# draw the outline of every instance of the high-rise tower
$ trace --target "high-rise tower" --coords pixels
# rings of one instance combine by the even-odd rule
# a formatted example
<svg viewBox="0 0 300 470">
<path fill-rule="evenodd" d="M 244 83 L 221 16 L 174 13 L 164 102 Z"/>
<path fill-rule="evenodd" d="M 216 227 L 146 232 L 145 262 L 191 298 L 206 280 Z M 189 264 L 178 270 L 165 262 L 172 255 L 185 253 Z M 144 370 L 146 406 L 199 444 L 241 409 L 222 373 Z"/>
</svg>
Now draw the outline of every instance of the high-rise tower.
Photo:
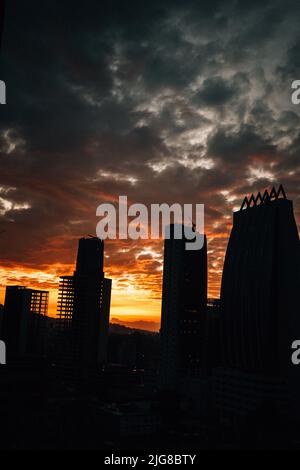
<svg viewBox="0 0 300 470">
<path fill-rule="evenodd" d="M 106 361 L 107 343 L 109 321 L 111 286 L 111 280 L 104 277 L 103 269 L 103 256 L 104 246 L 103 241 L 97 238 L 92 237 L 79 239 L 76 268 L 73 276 L 66 276 L 61 278 L 59 291 L 58 312 L 58 317 L 64 331 L 69 330 L 69 336 L 71 339 L 72 362 L 83 371 L 92 370 Z"/>
<path fill-rule="evenodd" d="M 174 238 L 174 223 L 170 228 L 170 239 L 165 239 L 164 250 L 164 262 L 162 304 L 161 335 L 160 388 L 171 389 L 176 388 L 180 379 L 188 375 L 194 375 L 201 367 L 201 335 L 203 328 L 207 298 L 207 250 L 205 237 L 203 247 L 199 250 L 186 250 L 186 238 L 178 239 Z"/>
<path fill-rule="evenodd" d="M 244 374 L 242 380 L 234 379 L 237 387 L 244 385 L 253 379 L 262 394 L 266 381 L 271 384 L 268 397 L 274 396 L 279 383 L 286 383 L 289 395 L 299 394 L 299 373 L 291 361 L 291 345 L 294 340 L 300 338 L 300 318 L 298 293 L 300 288 L 299 275 L 300 258 L 298 233 L 293 211 L 293 202 L 287 199 L 283 188 L 281 185 L 278 190 L 265 191 L 263 195 L 259 194 L 255 197 L 245 198 L 240 210 L 234 213 L 233 224 L 225 259 L 221 291 L 221 314 L 222 364 L 228 370 L 234 370 L 234 376 L 239 371 Z M 245 379 L 245 374 L 250 374 L 252 379 Z"/>
</svg>

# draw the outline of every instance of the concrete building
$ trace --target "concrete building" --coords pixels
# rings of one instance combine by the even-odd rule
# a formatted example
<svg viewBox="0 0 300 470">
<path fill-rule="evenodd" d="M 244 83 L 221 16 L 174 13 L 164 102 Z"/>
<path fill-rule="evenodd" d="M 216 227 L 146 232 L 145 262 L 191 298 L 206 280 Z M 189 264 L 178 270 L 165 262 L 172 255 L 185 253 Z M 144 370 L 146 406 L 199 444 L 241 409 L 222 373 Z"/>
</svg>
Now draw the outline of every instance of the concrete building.
<svg viewBox="0 0 300 470">
<path fill-rule="evenodd" d="M 23 286 L 7 286 L 6 291 L 4 308 L 3 327 L 3 339 L 6 341 L 8 362 L 12 358 L 19 358 L 29 354 L 40 355 L 44 354 L 44 342 L 49 293 L 45 291 L 30 289 Z"/>
<path fill-rule="evenodd" d="M 76 368 L 80 368 L 82 372 L 94 369 L 106 362 L 111 292 L 111 280 L 104 277 L 103 269 L 103 256 L 104 244 L 100 239 L 92 237 L 79 239 L 76 269 L 73 276 L 63 276 L 60 281 L 58 303 L 58 319 L 62 334 L 69 343 L 67 350 L 63 353 Z"/>
<path fill-rule="evenodd" d="M 165 239 L 164 250 L 164 264 L 162 300 L 161 335 L 160 387 L 164 389 L 176 389 L 182 377 L 196 375 L 201 367 L 202 339 L 207 299 L 207 254 L 206 237 L 204 241 L 204 246 L 199 250 L 186 250 L 186 238 L 176 239 L 174 235 L 174 223 L 170 228 L 170 239 Z M 183 233 L 183 226 L 180 227 Z"/>
<path fill-rule="evenodd" d="M 287 199 L 282 186 L 278 190 L 266 191 L 250 198 L 245 198 L 240 210 L 234 213 L 233 224 L 224 264 L 221 292 L 221 325 L 222 369 L 218 371 L 215 391 L 222 414 L 229 409 L 237 414 L 257 406 L 263 396 L 279 404 L 288 402 L 291 415 L 300 417 L 299 399 L 300 387 L 299 372 L 291 361 L 291 345 L 294 340 L 300 338 L 300 322 L 298 293 L 300 288 L 299 279 L 299 237 L 293 211 L 293 202 Z"/>
</svg>

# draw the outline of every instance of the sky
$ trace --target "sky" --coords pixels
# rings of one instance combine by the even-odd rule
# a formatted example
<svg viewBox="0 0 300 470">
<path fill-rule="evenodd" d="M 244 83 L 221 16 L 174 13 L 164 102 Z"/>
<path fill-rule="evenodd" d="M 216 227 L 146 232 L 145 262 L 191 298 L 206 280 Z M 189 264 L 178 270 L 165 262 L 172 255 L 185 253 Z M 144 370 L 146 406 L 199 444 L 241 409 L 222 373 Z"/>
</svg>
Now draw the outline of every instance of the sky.
<svg viewBox="0 0 300 470">
<path fill-rule="evenodd" d="M 5 284 L 21 284 L 50 291 L 50 314 L 55 316 L 58 279 L 74 270 L 78 238 L 95 233 L 97 205 L 107 202 L 117 203 L 119 195 L 128 195 L 128 203 L 205 203 L 205 229 L 208 240 L 209 277 L 209 296 L 218 298 L 224 257 L 232 222 L 232 212 L 239 209 L 244 196 L 282 183 L 289 199 L 293 199 L 296 218 L 300 223 L 299 171 L 300 163 L 300 106 L 291 103 L 291 82 L 300 78 L 300 4 L 296 1 L 182 1 L 176 0 L 84 1 L 11 1 L 7 5 L 1 56 L 0 79 L 5 80 L 7 89 L 7 104 L 1 108 L 0 133 L 0 303 L 3 303 Z M 158 328 L 160 315 L 163 244 L 161 240 L 110 240 L 105 243 L 105 272 L 113 281 L 111 317 L 127 324 Z"/>
</svg>

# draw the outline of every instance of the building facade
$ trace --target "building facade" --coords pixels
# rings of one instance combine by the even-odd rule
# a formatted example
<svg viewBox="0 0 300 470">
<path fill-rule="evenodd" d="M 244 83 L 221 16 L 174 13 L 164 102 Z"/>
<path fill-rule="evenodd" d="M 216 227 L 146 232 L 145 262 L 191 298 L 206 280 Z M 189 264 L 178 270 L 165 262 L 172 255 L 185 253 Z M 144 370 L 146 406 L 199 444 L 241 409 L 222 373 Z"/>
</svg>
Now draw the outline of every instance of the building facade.
<svg viewBox="0 0 300 470">
<path fill-rule="evenodd" d="M 274 187 L 272 191 L 245 198 L 240 210 L 234 213 L 233 224 L 224 264 L 221 292 L 221 332 L 222 362 L 224 377 L 221 379 L 219 370 L 217 383 L 222 384 L 222 390 L 217 391 L 219 406 L 223 395 L 225 408 L 229 403 L 238 405 L 238 401 L 233 399 L 234 395 L 243 397 L 245 403 L 251 403 L 250 391 L 254 388 L 262 396 L 267 393 L 270 400 L 278 401 L 278 387 L 280 387 L 280 398 L 283 402 L 282 390 L 286 390 L 286 398 L 294 412 L 299 409 L 297 396 L 300 392 L 299 373 L 291 361 L 291 343 L 300 336 L 300 319 L 297 293 L 300 287 L 299 280 L 299 236 L 293 212 L 293 202 L 287 199 L 281 185 L 277 192 Z M 231 398 L 227 395 L 230 390 Z"/>
<path fill-rule="evenodd" d="M 161 336 L 160 387 L 166 389 L 176 389 L 179 383 L 183 377 L 196 375 L 201 367 L 202 338 L 207 300 L 207 254 L 206 237 L 202 249 L 198 250 L 186 250 L 186 240 L 184 236 L 180 239 L 174 239 L 174 223 L 170 228 L 170 238 L 165 240 L 164 249 L 164 263 L 162 299 Z"/>
<path fill-rule="evenodd" d="M 23 286 L 7 286 L 6 291 L 4 308 L 3 329 L 3 337 L 6 343 L 8 360 L 11 358 L 19 358 L 29 354 L 36 355 L 40 355 L 44 354 L 44 342 L 48 305 L 49 293 L 45 291 L 30 289 Z"/>
<path fill-rule="evenodd" d="M 104 277 L 103 269 L 103 258 L 104 244 L 100 239 L 92 237 L 79 239 L 76 267 L 73 276 L 65 276 L 60 279 L 58 302 L 58 320 L 63 340 L 68 344 L 67 351 L 64 350 L 64 355 L 77 368 L 81 369 L 83 374 L 87 371 L 95 369 L 102 364 L 106 362 L 111 292 L 111 280 Z"/>
</svg>

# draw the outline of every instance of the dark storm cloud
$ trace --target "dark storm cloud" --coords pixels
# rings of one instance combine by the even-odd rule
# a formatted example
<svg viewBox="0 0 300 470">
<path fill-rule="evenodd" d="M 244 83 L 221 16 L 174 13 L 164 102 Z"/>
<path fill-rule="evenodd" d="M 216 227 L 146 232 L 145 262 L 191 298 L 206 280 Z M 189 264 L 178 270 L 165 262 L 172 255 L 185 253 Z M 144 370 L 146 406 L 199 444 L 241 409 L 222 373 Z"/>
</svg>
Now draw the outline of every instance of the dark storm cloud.
<svg viewBox="0 0 300 470">
<path fill-rule="evenodd" d="M 243 89 L 248 88 L 249 84 L 249 81 L 246 74 L 239 73 L 230 80 L 226 80 L 219 76 L 215 76 L 210 78 L 205 79 L 200 89 L 194 98 L 197 103 L 209 106 L 217 106 L 226 104 L 234 98 L 238 98 Z"/>
<path fill-rule="evenodd" d="M 279 75 L 284 81 L 289 79 L 294 80 L 298 76 L 300 67 L 300 38 L 296 37 L 288 49 L 286 53 L 286 59 L 284 64 L 280 64 L 277 71 Z"/>
<path fill-rule="evenodd" d="M 233 163 L 242 165 L 253 156 L 259 155 L 266 158 L 270 155 L 274 155 L 276 148 L 267 138 L 256 133 L 254 128 L 248 125 L 242 125 L 238 132 L 231 132 L 221 128 L 213 135 L 211 137 L 208 142 L 208 153 L 216 157 L 224 159 L 224 163 L 235 162 Z"/>
<path fill-rule="evenodd" d="M 225 80 L 220 77 L 212 77 L 204 81 L 202 86 L 200 90 L 195 97 L 201 105 L 201 103 L 208 106 L 221 105 L 231 100 L 230 99 L 234 96 L 235 92 L 234 88 L 227 84 Z"/>
<path fill-rule="evenodd" d="M 115 200 L 119 194 L 127 194 L 132 202 L 202 202 L 206 204 L 207 224 L 213 233 L 215 221 L 214 258 L 219 260 L 222 241 L 217 245 L 217 237 L 228 232 L 228 216 L 244 194 L 276 181 L 284 181 L 291 199 L 299 193 L 299 108 L 291 104 L 290 95 L 291 80 L 300 78 L 299 48 L 300 40 L 299 3 L 280 0 L 263 2 L 231 1 L 120 1 L 59 2 L 49 1 L 9 2 L 3 43 L 2 68 L 7 85 L 7 103 L 0 126 L 0 228 L 5 230 L 0 251 L 2 261 L 29 264 L 55 262 L 75 238 L 94 231 L 96 223 L 95 212 L 97 205 L 105 200 Z M 38 261 L 34 261 L 34 253 L 38 253 Z M 69 254 L 65 262 L 73 261 Z"/>
</svg>

